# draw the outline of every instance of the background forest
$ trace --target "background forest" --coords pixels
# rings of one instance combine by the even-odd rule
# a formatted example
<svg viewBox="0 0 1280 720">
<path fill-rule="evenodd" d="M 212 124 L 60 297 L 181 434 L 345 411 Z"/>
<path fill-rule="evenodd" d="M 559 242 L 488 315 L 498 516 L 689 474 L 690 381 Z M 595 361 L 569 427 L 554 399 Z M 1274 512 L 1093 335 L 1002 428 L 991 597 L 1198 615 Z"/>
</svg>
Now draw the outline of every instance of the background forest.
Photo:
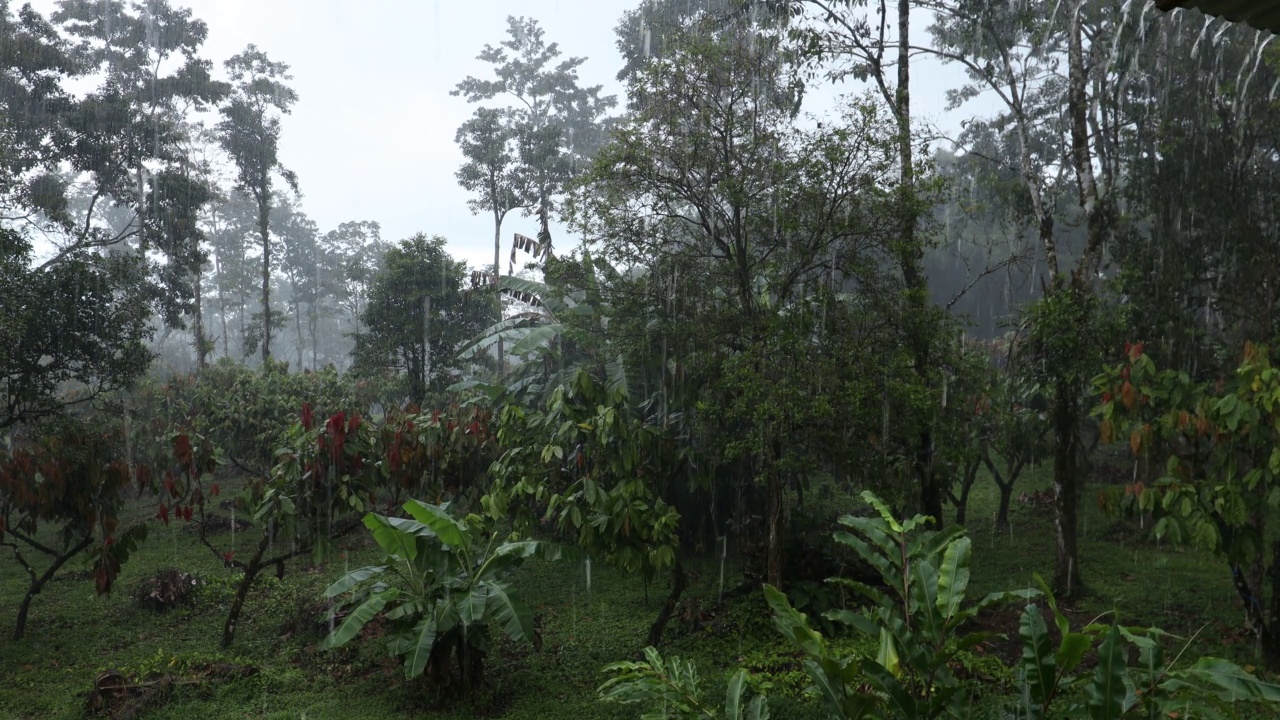
<svg viewBox="0 0 1280 720">
<path fill-rule="evenodd" d="M 567 717 L 1274 717 L 1280 702 L 1280 372 L 1268 358 L 1280 324 L 1280 152 L 1280 53 L 1269 30 L 1147 0 L 639 0 L 616 20 L 620 97 L 580 78 L 591 59 L 567 56 L 534 17 L 508 17 L 506 35 L 474 41 L 484 73 L 456 76 L 452 93 L 474 109 L 453 136 L 463 163 L 450 169 L 494 254 L 478 265 L 432 229 L 388 238 L 375 218 L 318 226 L 282 146 L 283 120 L 300 102 L 290 65 L 256 44 L 216 63 L 205 50 L 209 26 L 169 0 L 60 0 L 48 11 L 0 0 L 0 616 L 0 714 L 9 717 Z M 926 60 L 960 71 L 946 108 L 966 118 L 953 138 L 913 110 L 913 71 Z"/>
</svg>

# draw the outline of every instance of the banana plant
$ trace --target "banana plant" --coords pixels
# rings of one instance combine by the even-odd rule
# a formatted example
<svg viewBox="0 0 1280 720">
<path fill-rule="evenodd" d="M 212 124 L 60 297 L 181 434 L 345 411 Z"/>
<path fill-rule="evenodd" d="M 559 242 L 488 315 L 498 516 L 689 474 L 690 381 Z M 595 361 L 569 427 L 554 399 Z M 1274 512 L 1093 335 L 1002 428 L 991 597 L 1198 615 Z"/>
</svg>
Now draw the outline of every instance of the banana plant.
<svg viewBox="0 0 1280 720">
<path fill-rule="evenodd" d="M 840 584 L 871 601 L 864 612 L 840 609 L 827 612 L 825 616 L 879 640 L 877 657 L 857 659 L 834 655 L 820 634 L 811 628 L 805 615 L 794 610 L 783 593 L 766 585 L 766 597 L 774 612 L 775 626 L 807 656 L 806 669 L 829 710 L 838 718 L 887 717 L 907 719 L 963 716 L 969 687 L 951 671 L 960 654 L 993 637 L 989 632 L 964 632 L 965 625 L 985 609 L 1037 594 L 1033 591 L 993 592 L 975 603 L 965 604 L 970 574 L 971 544 L 962 527 L 954 526 L 938 533 L 921 529 L 933 519 L 922 515 L 900 522 L 877 496 L 868 491 L 861 496 L 877 513 L 869 517 L 842 516 L 838 522 L 857 533 L 835 532 L 836 541 L 850 547 L 880 575 L 878 587 L 848 578 L 829 578 L 828 582 Z"/>
<path fill-rule="evenodd" d="M 425 675 L 433 690 L 468 694 L 484 682 L 484 661 L 491 647 L 491 626 L 495 625 L 512 640 L 542 646 L 531 610 L 507 579 L 525 560 L 532 557 L 550 561 L 560 559 L 563 550 L 557 545 L 531 540 L 498 542 L 499 533 L 488 531 L 481 517 L 454 518 L 445 505 L 433 505 L 410 499 L 403 507 L 409 518 L 367 514 L 363 522 L 386 555 L 380 564 L 347 572 L 324 592 L 326 598 L 341 598 L 349 613 L 324 641 L 324 649 L 344 647 L 378 616 L 385 622 L 389 653 L 403 657 L 405 676 L 411 679 Z M 455 675 L 452 661 L 456 655 L 459 666 Z"/>
<path fill-rule="evenodd" d="M 612 387 L 623 389 L 633 402 L 641 402 L 638 378 L 619 353 L 612 352 L 607 343 L 598 342 L 598 336 L 607 330 L 613 312 L 602 291 L 604 284 L 619 278 L 618 270 L 584 250 L 581 261 L 555 260 L 556 272 L 547 272 L 551 276 L 573 275 L 573 281 L 562 279 L 548 283 L 507 276 L 499 279 L 499 288 L 504 294 L 525 301 L 533 309 L 496 322 L 464 344 L 458 352 L 459 359 L 472 359 L 503 341 L 508 355 L 524 359 L 498 382 L 470 380 L 455 384 L 450 389 L 456 391 L 476 389 L 494 401 L 505 398 L 523 402 L 531 400 L 545 402 L 556 387 L 582 370 L 593 372 Z"/>
<path fill-rule="evenodd" d="M 766 696 L 757 695 L 744 703 L 749 677 L 745 670 L 738 670 L 729 681 L 723 710 L 703 700 L 699 675 L 693 663 L 676 658 L 665 661 L 655 647 L 649 646 L 644 649 L 646 662 L 616 662 L 605 667 L 604 672 L 614 674 L 598 691 L 602 701 L 623 704 L 642 704 L 646 711 L 641 720 L 756 720 L 768 720 L 769 714 Z"/>
<path fill-rule="evenodd" d="M 1059 634 L 1056 649 L 1040 607 L 1030 603 L 1021 615 L 1022 656 L 1019 667 L 1020 689 L 1016 716 L 1033 720 L 1050 717 L 1056 702 L 1064 717 L 1088 717 L 1092 720 L 1117 720 L 1128 717 L 1161 718 L 1238 717 L 1233 707 L 1236 703 L 1254 703 L 1280 710 L 1280 686 L 1261 681 L 1246 670 L 1224 659 L 1206 656 L 1183 667 L 1177 667 L 1183 651 L 1169 661 L 1165 655 L 1161 640 L 1172 636 L 1156 628 L 1125 627 L 1117 623 L 1105 625 L 1094 622 L 1074 632 L 1044 580 L 1037 574 L 1033 579 L 1041 589 Z M 1097 644 L 1096 664 L 1092 673 L 1077 673 L 1086 655 Z M 1129 665 L 1130 647 L 1137 650 L 1137 664 Z"/>
</svg>

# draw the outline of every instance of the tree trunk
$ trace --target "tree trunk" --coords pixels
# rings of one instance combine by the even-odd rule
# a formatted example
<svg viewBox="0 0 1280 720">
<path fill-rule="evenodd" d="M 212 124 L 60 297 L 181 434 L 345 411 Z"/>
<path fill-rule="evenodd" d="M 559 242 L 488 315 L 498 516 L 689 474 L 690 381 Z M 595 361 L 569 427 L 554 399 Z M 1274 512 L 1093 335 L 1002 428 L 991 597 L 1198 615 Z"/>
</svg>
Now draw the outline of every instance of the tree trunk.
<svg viewBox="0 0 1280 720">
<path fill-rule="evenodd" d="M 240 352 L 242 358 L 247 358 L 248 354 L 245 348 L 245 339 L 246 335 L 245 318 L 247 307 L 247 299 L 245 295 L 243 286 L 242 284 L 239 294 L 239 311 L 238 315 Z"/>
<path fill-rule="evenodd" d="M 958 498 L 953 497 L 953 501 L 956 507 L 956 524 L 963 525 L 966 523 L 967 515 L 967 505 L 972 488 L 976 480 L 976 476 L 982 460 L 974 460 L 965 468 L 961 488 L 961 492 Z"/>
<path fill-rule="evenodd" d="M 496 207 L 494 208 L 495 230 L 494 263 L 494 279 L 495 295 L 499 322 L 503 320 L 502 307 L 502 298 L 500 284 L 500 256 L 502 216 Z M 497 344 L 497 358 L 498 376 L 500 377 L 504 370 L 504 344 L 500 337 Z"/>
<path fill-rule="evenodd" d="M 202 275 L 201 271 L 198 267 L 194 274 L 194 340 L 198 370 L 203 370 L 207 364 L 207 351 L 202 309 L 202 285 L 201 281 Z"/>
<path fill-rule="evenodd" d="M 1267 631 L 1263 638 L 1263 653 L 1266 666 L 1273 671 L 1280 670 L 1280 634 L 1277 630 L 1280 626 L 1280 541 L 1272 541 L 1272 561 L 1269 574 L 1271 582 L 1271 591 L 1269 615 L 1266 627 Z"/>
<path fill-rule="evenodd" d="M 312 365 L 313 369 L 318 369 L 318 342 L 317 338 L 318 324 L 318 316 L 315 305 L 314 294 L 309 303 L 308 324 L 308 332 L 311 343 Z"/>
<path fill-rule="evenodd" d="M 300 303 L 296 299 L 297 290 L 295 286 L 294 292 L 293 311 L 295 318 L 296 351 L 297 363 L 297 371 L 300 373 L 304 365 L 304 356 L 303 358 L 304 346 L 301 321 Z"/>
<path fill-rule="evenodd" d="M 1059 379 L 1056 385 L 1053 404 L 1055 434 L 1054 459 L 1055 521 L 1055 591 L 1061 598 L 1075 597 L 1083 587 L 1079 565 L 1078 542 L 1078 505 L 1079 493 L 1077 471 L 1078 447 L 1078 408 L 1075 388 L 1065 379 Z"/>
<path fill-rule="evenodd" d="M 677 559 L 672 571 L 672 585 L 670 593 L 657 618 L 650 628 L 647 639 L 647 645 L 655 647 L 659 646 L 666 627 L 675 610 L 678 603 L 687 585 L 687 577 L 681 562 Z"/>
<path fill-rule="evenodd" d="M 898 144 L 900 171 L 900 193 L 903 206 L 899 260 L 907 295 L 907 309 L 904 327 L 911 350 L 915 371 L 922 385 L 929 387 L 930 351 L 930 329 L 927 320 L 929 305 L 927 279 L 923 270 L 923 248 L 916 237 L 919 215 L 915 190 L 914 156 L 912 141 L 910 82 L 910 14 L 912 3 L 908 0 L 898 0 L 898 41 L 897 80 L 893 105 L 898 128 Z M 933 436 L 927 422 L 918 436 L 915 462 L 919 488 L 919 505 L 922 513 L 935 518 L 939 530 L 944 524 L 943 506 L 944 490 L 940 485 L 934 465 Z"/>
<path fill-rule="evenodd" d="M 767 582 L 780 590 L 784 589 L 782 573 L 784 556 L 783 549 L 784 531 L 782 519 L 784 502 L 781 478 L 777 468 L 768 468 L 767 495 L 768 531 L 766 574 Z"/>
<path fill-rule="evenodd" d="M 219 315 L 224 352 L 224 357 L 229 357 L 229 342 L 226 317 L 226 303 L 224 286 L 222 262 L 220 254 L 215 254 L 215 266 L 217 274 L 218 297 L 219 307 Z"/>
<path fill-rule="evenodd" d="M 21 640 L 25 633 L 25 628 L 31 603 L 35 596 L 41 593 L 44 586 L 54 577 L 56 573 L 66 562 L 89 546 L 92 542 L 92 537 L 84 537 L 76 546 L 55 558 L 53 562 L 39 578 L 33 578 L 27 593 L 20 605 L 15 621 L 15 625 L 12 637 L 14 641 Z"/>
<path fill-rule="evenodd" d="M 1008 532 L 1010 528 L 1009 516 L 1013 485 L 1012 481 L 1007 483 L 997 483 L 1000 494 L 998 512 L 996 520 L 996 530 L 1002 532 Z"/>
<path fill-rule="evenodd" d="M 221 644 L 224 649 L 231 646 L 240 616 L 250 588 L 262 566 L 262 559 L 269 546 L 270 538 L 269 533 L 264 533 L 246 569 L 225 623 Z"/>
<path fill-rule="evenodd" d="M 259 227 L 263 250 L 262 277 L 262 311 L 263 315 L 262 354 L 264 367 L 270 358 L 271 325 L 270 302 L 270 252 L 269 229 L 269 196 L 264 194 L 259 201 Z"/>
</svg>

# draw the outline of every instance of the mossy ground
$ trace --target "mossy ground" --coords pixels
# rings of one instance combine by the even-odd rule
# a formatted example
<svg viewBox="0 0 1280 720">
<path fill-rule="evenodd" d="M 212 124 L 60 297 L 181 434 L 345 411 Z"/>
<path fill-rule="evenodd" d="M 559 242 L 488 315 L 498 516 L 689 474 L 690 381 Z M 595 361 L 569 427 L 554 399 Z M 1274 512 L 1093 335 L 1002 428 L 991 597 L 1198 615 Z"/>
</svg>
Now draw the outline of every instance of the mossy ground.
<svg viewBox="0 0 1280 720">
<path fill-rule="evenodd" d="M 487 690 L 465 706 L 439 710 L 415 683 L 405 683 L 399 667 L 374 640 L 331 653 L 317 649 L 324 630 L 319 592 L 348 566 L 356 567 L 377 559 L 376 549 L 361 535 L 347 539 L 345 560 L 316 569 L 296 560 L 279 581 L 269 572 L 253 591 L 233 649 L 222 651 L 217 644 L 237 576 L 178 523 L 158 527 L 121 575 L 115 593 L 97 598 L 76 560 L 34 601 L 25 638 L 16 643 L 6 637 L 27 585 L 23 572 L 6 554 L 0 557 L 0 611 L 6 636 L 0 640 L 0 717 L 18 720 L 83 717 L 86 696 L 99 672 L 113 668 L 128 672 L 166 671 L 211 662 L 246 663 L 259 671 L 251 677 L 179 686 L 153 701 L 140 716 L 149 720 L 219 718 L 360 719 L 414 717 L 591 718 L 636 717 L 636 710 L 596 702 L 602 665 L 637 656 L 668 587 L 660 580 L 646 589 L 640 579 L 596 565 L 588 591 L 584 566 L 531 563 L 520 571 L 515 582 L 537 611 L 544 643 L 541 651 L 500 642 L 489 660 Z M 1135 525 L 1102 518 L 1092 504 L 1093 488 L 1086 491 L 1082 564 L 1089 595 L 1072 605 L 1073 620 L 1081 623 L 1114 611 L 1126 624 L 1158 626 L 1183 637 L 1197 635 L 1190 653 L 1221 655 L 1246 664 L 1255 660 L 1241 623 L 1241 611 L 1223 563 L 1202 553 L 1153 544 Z M 694 562 L 687 601 L 669 629 L 663 652 L 696 661 L 712 699 L 719 696 L 730 670 L 745 664 L 768 689 L 775 718 L 822 717 L 821 708 L 803 696 L 806 681 L 797 655 L 778 641 L 759 593 L 746 593 L 715 613 L 720 571 L 717 559 Z M 974 543 L 973 594 L 1029 586 L 1033 571 L 1048 576 L 1052 568 L 1052 533 L 1049 510 L 1014 505 L 1011 533 L 994 532 L 995 487 L 981 481 L 971 500 L 969 530 Z M 144 578 L 173 566 L 208 580 L 190 605 L 159 614 L 138 607 L 130 592 Z M 986 679 L 994 695 L 1007 691 L 1010 678 L 1001 661 L 1014 647 L 1008 645 L 986 657 L 975 657 L 967 671 Z M 1016 610 L 987 619 L 997 629 L 1016 632 Z M 838 496 L 822 501 L 837 510 L 855 508 L 856 499 Z M 742 580 L 731 558 L 726 568 L 725 587 L 734 588 Z M 1033 473 L 1021 489 L 1036 490 L 1048 484 L 1044 472 Z M 241 533 L 236 548 L 246 554 L 255 533 Z M 852 649 L 875 650 L 862 639 L 841 640 Z M 986 715 L 981 705 L 995 702 L 976 698 L 975 716 Z M 229 534 L 214 539 L 219 546 L 230 546 Z"/>
</svg>

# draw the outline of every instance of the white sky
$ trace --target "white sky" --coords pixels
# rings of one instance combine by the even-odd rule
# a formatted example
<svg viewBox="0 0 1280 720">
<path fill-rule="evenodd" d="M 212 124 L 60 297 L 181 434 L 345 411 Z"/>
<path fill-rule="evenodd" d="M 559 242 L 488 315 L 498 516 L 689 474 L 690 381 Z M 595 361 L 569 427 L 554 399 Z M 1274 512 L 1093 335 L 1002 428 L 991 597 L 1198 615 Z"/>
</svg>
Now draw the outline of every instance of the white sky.
<svg viewBox="0 0 1280 720">
<path fill-rule="evenodd" d="M 221 62 L 253 42 L 274 60 L 289 63 L 299 101 L 283 123 L 280 156 L 285 165 L 299 174 L 303 209 L 324 232 L 345 221 L 374 220 L 382 224 L 384 240 L 396 241 L 419 231 L 446 237 L 452 254 L 473 264 L 492 262 L 492 219 L 471 214 L 466 205 L 468 194 L 458 186 L 453 174 L 463 159 L 454 142 L 455 130 L 474 110 L 463 98 L 448 94 L 467 75 L 490 77 L 490 66 L 474 59 L 486 43 L 497 45 L 506 37 L 507 15 L 535 17 L 565 56 L 587 56 L 579 72 L 584 85 L 602 84 L 622 102 L 622 87 L 613 79 L 621 64 L 613 30 L 624 11 L 638 4 L 639 0 L 246 0 L 170 0 L 174 5 L 190 7 L 210 28 L 203 55 L 213 60 L 220 74 Z M 961 70 L 922 58 L 913 65 L 913 103 L 921 120 L 937 122 L 948 132 L 957 130 L 960 118 L 993 109 L 980 101 L 944 118 L 945 90 L 962 82 Z M 536 235 L 536 220 L 509 216 L 503 227 L 504 261 L 512 232 Z M 805 105 L 815 111 L 832 102 L 837 90 L 810 91 Z M 553 229 L 556 246 L 566 251 L 579 243 L 564 227 Z M 54 6 L 54 0 L 37 0 L 32 6 L 47 14 Z M 922 14 L 914 22 L 922 42 L 928 17 Z"/>
</svg>

